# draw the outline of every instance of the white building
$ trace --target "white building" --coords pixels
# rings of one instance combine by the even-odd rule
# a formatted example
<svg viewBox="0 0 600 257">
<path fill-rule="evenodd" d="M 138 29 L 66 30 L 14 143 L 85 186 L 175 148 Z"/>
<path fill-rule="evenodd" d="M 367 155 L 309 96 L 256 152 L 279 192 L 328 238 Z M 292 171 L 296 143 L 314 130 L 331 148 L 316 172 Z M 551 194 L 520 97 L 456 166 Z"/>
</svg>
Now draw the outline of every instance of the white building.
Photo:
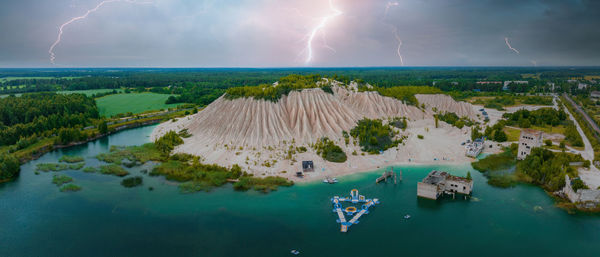
<svg viewBox="0 0 600 257">
<path fill-rule="evenodd" d="M 475 158 L 483 151 L 485 145 L 484 142 L 485 142 L 483 138 L 479 138 L 475 140 L 467 145 L 466 150 L 466 156 L 470 157 Z"/>
<path fill-rule="evenodd" d="M 421 182 L 418 182 L 417 189 L 417 196 L 420 197 L 436 200 L 438 197 L 442 196 L 443 193 L 455 195 L 456 193 L 468 195 L 472 193 L 473 182 L 471 179 L 467 179 L 462 177 L 454 176 L 446 172 L 436 170 L 432 170 Z"/>
<path fill-rule="evenodd" d="M 535 147 L 541 147 L 543 142 L 542 141 L 542 132 L 540 131 L 528 129 L 522 129 L 520 135 L 519 140 L 517 160 L 523 160 L 531 153 L 531 149 Z"/>
</svg>

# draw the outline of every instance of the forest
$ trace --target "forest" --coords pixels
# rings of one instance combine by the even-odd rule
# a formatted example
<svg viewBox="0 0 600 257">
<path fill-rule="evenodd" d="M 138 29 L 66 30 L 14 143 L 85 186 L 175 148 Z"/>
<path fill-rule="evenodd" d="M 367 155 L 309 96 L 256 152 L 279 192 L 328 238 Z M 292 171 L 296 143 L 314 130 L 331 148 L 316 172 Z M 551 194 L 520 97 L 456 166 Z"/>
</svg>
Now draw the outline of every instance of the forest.
<svg viewBox="0 0 600 257">
<path fill-rule="evenodd" d="M 9 97 L 0 99 L 0 146 L 5 145 L 11 145 L 16 143 L 20 140 L 36 135 L 41 136 L 47 136 L 58 132 L 65 136 L 69 132 L 63 129 L 81 128 L 91 124 L 91 120 L 99 118 L 95 100 L 82 94 L 75 94 L 65 95 L 53 93 L 33 93 L 31 94 L 25 94 L 20 97 Z"/>
</svg>

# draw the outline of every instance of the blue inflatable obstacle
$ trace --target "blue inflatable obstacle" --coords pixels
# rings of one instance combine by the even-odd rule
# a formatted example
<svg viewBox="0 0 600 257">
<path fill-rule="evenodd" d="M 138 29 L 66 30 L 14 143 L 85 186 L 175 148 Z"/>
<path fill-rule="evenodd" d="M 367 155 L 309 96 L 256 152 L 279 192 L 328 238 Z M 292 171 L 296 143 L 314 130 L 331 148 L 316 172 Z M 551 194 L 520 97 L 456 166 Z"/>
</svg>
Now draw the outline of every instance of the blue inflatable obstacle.
<svg viewBox="0 0 600 257">
<path fill-rule="evenodd" d="M 337 213 L 338 217 L 337 222 L 341 224 L 341 232 L 346 232 L 351 225 L 359 223 L 359 218 L 363 215 L 369 213 L 369 209 L 374 205 L 379 204 L 379 200 L 376 198 L 372 199 L 368 199 L 364 196 L 359 194 L 358 189 L 352 189 L 350 193 L 350 197 L 346 197 L 342 198 L 338 196 L 334 196 L 331 200 L 333 205 L 333 212 Z M 359 203 L 363 203 L 359 211 L 355 206 L 351 206 L 344 208 L 342 204 L 344 202 L 349 202 L 354 204 Z M 353 217 L 349 220 L 346 219 L 346 215 Z"/>
</svg>

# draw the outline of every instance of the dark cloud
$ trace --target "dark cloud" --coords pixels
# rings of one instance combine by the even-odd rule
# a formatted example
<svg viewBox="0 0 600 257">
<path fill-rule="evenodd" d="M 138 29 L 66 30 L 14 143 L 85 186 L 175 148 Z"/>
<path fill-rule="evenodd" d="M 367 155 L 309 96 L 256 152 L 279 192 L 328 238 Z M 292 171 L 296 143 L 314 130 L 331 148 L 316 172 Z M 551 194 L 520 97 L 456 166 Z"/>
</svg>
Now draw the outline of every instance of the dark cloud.
<svg viewBox="0 0 600 257">
<path fill-rule="evenodd" d="M 309 64 L 313 66 L 390 66 L 401 65 L 396 52 L 398 43 L 393 32 L 395 28 L 402 42 L 401 52 L 406 65 L 414 66 L 441 65 L 531 65 L 532 60 L 541 65 L 600 65 L 600 1 L 592 0 L 403 0 L 388 9 L 388 14 L 384 17 L 387 1 L 333 0 L 334 5 L 344 14 L 331 19 L 320 33 L 316 35 L 313 46 L 314 57 Z M 228 1 L 154 0 L 152 5 L 146 5 L 117 2 L 108 4 L 85 20 L 79 21 L 66 28 L 63 40 L 56 50 L 58 64 L 68 66 L 157 66 L 230 67 L 305 66 L 307 34 L 320 22 L 319 18 L 332 13 L 326 0 L 232 0 Z M 0 67 L 49 67 L 48 49 L 55 39 L 59 25 L 95 6 L 101 0 L 0 0 Z M 514 53 L 503 43 L 506 36 L 521 54 Z"/>
</svg>

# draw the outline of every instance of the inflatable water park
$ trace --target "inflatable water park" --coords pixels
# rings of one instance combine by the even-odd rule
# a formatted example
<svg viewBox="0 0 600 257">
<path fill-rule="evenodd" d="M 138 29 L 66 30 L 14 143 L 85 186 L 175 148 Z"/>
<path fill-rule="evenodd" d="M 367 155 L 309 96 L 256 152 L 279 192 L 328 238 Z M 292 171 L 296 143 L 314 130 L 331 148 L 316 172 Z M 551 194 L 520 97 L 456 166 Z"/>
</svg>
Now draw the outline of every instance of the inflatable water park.
<svg viewBox="0 0 600 257">
<path fill-rule="evenodd" d="M 378 198 L 368 199 L 364 195 L 359 195 L 359 191 L 356 189 L 351 189 L 349 197 L 344 197 L 334 196 L 331 200 L 334 208 L 332 212 L 337 213 L 338 217 L 337 221 L 341 226 L 340 232 L 347 232 L 350 226 L 358 223 L 361 216 L 369 213 L 369 209 L 379 203 Z M 344 208 L 342 203 L 349 203 L 356 204 L 363 203 L 360 210 L 353 206 L 349 206 Z M 352 218 L 350 220 L 346 220 L 346 214 Z"/>
</svg>

